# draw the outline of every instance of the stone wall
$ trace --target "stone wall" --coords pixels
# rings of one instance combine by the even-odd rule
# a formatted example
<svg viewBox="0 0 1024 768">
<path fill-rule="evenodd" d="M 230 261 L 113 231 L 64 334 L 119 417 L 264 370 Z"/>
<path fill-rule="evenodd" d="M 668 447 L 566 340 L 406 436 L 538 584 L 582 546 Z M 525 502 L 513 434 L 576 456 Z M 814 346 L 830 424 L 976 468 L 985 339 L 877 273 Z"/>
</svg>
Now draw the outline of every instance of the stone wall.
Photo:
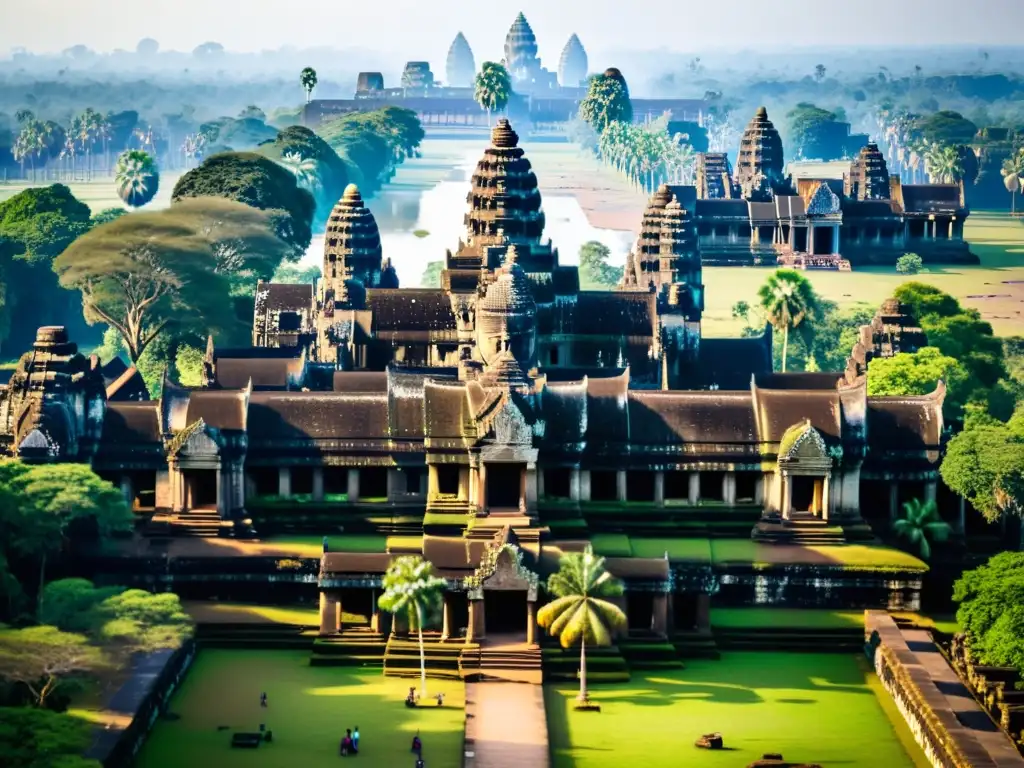
<svg viewBox="0 0 1024 768">
<path fill-rule="evenodd" d="M 1013 667 L 990 666 L 979 664 L 971 651 L 969 639 L 963 634 L 958 634 L 953 637 L 950 650 L 950 662 L 960 678 L 990 715 L 1016 744 L 1019 750 L 1024 742 L 1024 691 L 1019 688 L 1021 681 L 1020 671 Z"/>
<path fill-rule="evenodd" d="M 994 768 L 997 764 L 975 736 L 975 732 L 961 722 L 942 689 L 918 660 L 891 616 L 881 611 L 865 611 L 866 649 L 883 686 L 893 699 L 919 744 L 933 766 L 945 768 Z"/>
<path fill-rule="evenodd" d="M 131 676 L 107 701 L 105 714 L 131 718 L 126 727 L 97 727 L 94 740 L 85 757 L 97 760 L 106 768 L 126 768 L 132 765 L 154 722 L 166 709 L 171 696 L 177 688 L 194 659 L 196 649 L 193 641 L 189 641 L 177 651 L 162 651 L 138 656 L 134 662 Z"/>
</svg>

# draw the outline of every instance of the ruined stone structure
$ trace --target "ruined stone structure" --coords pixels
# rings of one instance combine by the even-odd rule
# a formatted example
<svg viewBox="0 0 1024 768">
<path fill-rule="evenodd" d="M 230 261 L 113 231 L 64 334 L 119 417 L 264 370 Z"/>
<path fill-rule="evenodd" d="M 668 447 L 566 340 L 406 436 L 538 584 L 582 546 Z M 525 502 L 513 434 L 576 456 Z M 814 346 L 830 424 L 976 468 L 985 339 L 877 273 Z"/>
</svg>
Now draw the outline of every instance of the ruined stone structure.
<svg viewBox="0 0 1024 768">
<path fill-rule="evenodd" d="M 807 268 L 848 269 L 859 264 L 892 264 L 903 254 L 912 251 L 931 263 L 978 263 L 963 238 L 964 222 L 969 214 L 960 184 L 903 184 L 898 177 L 889 175 L 884 158 L 875 144 L 866 144 L 854 160 L 843 166 L 840 178 L 786 177 L 781 138 L 762 106 L 749 123 L 741 139 L 735 173 L 730 173 L 728 157 L 721 153 L 698 154 L 696 192 L 690 211 L 696 220 L 703 262 L 714 265 L 779 264 Z"/>
<path fill-rule="evenodd" d="M 473 87 L 476 68 L 472 51 L 461 30 L 456 36 L 449 49 L 446 62 L 446 85 L 457 87 Z"/>
<path fill-rule="evenodd" d="M 755 537 L 762 542 L 836 542 L 872 538 L 866 517 L 886 520 L 906 498 L 935 498 L 941 447 L 943 389 L 921 397 L 868 397 L 865 367 L 869 358 L 919 346 L 924 339 L 903 308 L 889 304 L 862 334 L 846 373 L 780 374 L 772 372 L 771 338 L 702 339 L 701 241 L 692 188 L 660 188 L 647 212 L 628 291 L 581 291 L 576 267 L 560 264 L 557 250 L 544 237 L 544 214 L 536 177 L 511 125 L 501 119 L 472 177 L 464 241 L 446 255 L 441 289 L 400 289 L 391 278 L 373 216 L 350 186 L 327 223 L 323 277 L 316 285 L 259 284 L 251 349 L 206 348 L 202 387 L 189 389 L 165 380 L 159 400 L 121 400 L 108 394 L 99 361 L 80 356 L 61 329 L 45 328 L 0 395 L 0 444 L 6 454 L 32 461 L 84 461 L 118 485 L 149 520 L 150 532 L 244 537 L 296 529 L 374 534 L 382 540 L 381 552 L 327 552 L 319 578 L 323 634 L 337 633 L 342 600 L 369 604 L 393 555 L 420 552 L 449 580 L 444 629 L 474 643 L 490 632 L 515 631 L 532 641 L 538 578 L 555 569 L 560 552 L 580 550 L 600 534 L 614 534 L 627 544 L 607 564 L 625 582 L 630 627 L 658 634 L 706 627 L 711 592 L 741 583 L 679 556 L 670 541 L 681 536 Z M 836 582 L 821 598 L 859 605 L 892 602 L 897 575 Z"/>
</svg>

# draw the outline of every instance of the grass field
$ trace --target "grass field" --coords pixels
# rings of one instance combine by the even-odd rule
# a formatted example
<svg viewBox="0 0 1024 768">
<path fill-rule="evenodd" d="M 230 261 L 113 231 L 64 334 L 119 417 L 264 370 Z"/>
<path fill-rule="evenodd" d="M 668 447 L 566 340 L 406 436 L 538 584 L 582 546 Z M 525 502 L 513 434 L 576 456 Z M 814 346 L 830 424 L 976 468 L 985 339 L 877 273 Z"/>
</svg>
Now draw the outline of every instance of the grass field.
<svg viewBox="0 0 1024 768">
<path fill-rule="evenodd" d="M 414 763 L 409 751 L 412 738 L 419 731 L 423 742 L 425 763 L 432 768 L 443 768 L 460 765 L 463 740 L 465 696 L 462 682 L 430 680 L 430 691 L 446 693 L 444 708 L 407 709 L 403 702 L 407 681 L 347 668 L 309 666 L 308 653 L 282 651 L 203 650 L 169 706 L 180 720 L 159 720 L 134 763 L 139 768 L 219 767 L 225 768 L 282 768 L 289 766 L 312 768 L 337 765 L 339 742 L 346 729 L 359 725 L 361 737 L 358 764 L 364 768 L 393 768 Z M 273 732 L 273 741 L 255 750 L 230 748 L 231 733 L 257 730 L 260 722 Z M 261 691 L 268 692 L 268 709 L 258 706 Z"/>
<path fill-rule="evenodd" d="M 924 768 L 928 763 L 863 657 L 829 654 L 725 653 L 719 661 L 691 661 L 685 670 L 635 675 L 630 683 L 596 685 L 590 693 L 602 708 L 601 713 L 580 713 L 571 708 L 578 687 L 571 684 L 546 686 L 545 696 L 554 768 L 613 768 L 636 765 L 658 768 L 672 766 L 731 768 L 748 764 L 769 752 L 779 752 L 788 760 L 835 766 L 866 766 L 892 768 Z M 703 733 L 722 732 L 728 752 L 695 749 L 692 742 Z"/>
</svg>

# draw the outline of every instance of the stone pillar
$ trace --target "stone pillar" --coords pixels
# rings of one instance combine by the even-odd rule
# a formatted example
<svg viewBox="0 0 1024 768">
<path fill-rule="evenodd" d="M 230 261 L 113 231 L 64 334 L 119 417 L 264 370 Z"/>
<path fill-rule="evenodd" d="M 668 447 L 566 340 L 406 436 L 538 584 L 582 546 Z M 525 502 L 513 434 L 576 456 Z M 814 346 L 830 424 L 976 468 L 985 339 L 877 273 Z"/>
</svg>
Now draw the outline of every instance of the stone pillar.
<svg viewBox="0 0 1024 768">
<path fill-rule="evenodd" d="M 833 228 L 833 253 L 837 254 L 841 252 L 840 249 L 840 226 L 837 222 Z"/>
<path fill-rule="evenodd" d="M 590 470 L 580 470 L 580 490 L 579 501 L 590 501 L 591 497 L 590 474 Z"/>
<path fill-rule="evenodd" d="M 527 607 L 526 641 L 528 645 L 533 646 L 537 644 L 536 637 L 536 632 L 537 628 L 536 621 L 536 602 L 527 600 Z"/>
<path fill-rule="evenodd" d="M 222 479 L 222 470 L 219 465 L 216 470 L 215 480 L 216 496 L 216 507 L 219 516 L 224 517 L 226 508 L 230 501 L 229 499 L 230 493 L 229 489 L 225 489 Z"/>
<path fill-rule="evenodd" d="M 168 469 L 159 469 L 156 474 L 155 499 L 154 503 L 157 508 L 171 508 L 173 503 L 170 479 L 170 474 Z"/>
<path fill-rule="evenodd" d="M 347 490 L 347 498 L 349 502 L 355 502 L 359 500 L 360 485 L 359 480 L 359 469 L 348 469 Z"/>
<path fill-rule="evenodd" d="M 126 473 L 121 475 L 120 482 L 120 488 L 126 503 L 131 510 L 134 505 L 134 495 L 131 475 Z"/>
<path fill-rule="evenodd" d="M 323 467 L 313 467 L 312 488 L 312 495 L 313 501 L 323 501 L 324 497 L 324 472 Z"/>
<path fill-rule="evenodd" d="M 336 634 L 341 630 L 341 601 L 340 596 L 335 593 L 324 591 L 320 591 L 320 636 Z"/>
<path fill-rule="evenodd" d="M 545 483 L 544 472 L 535 468 L 533 470 L 536 480 L 536 499 L 545 498 L 546 494 L 545 489 Z M 528 465 L 528 467 L 528 473 L 530 470 Z"/>
<path fill-rule="evenodd" d="M 765 475 L 762 473 L 757 476 L 755 483 L 755 492 L 754 501 L 758 504 L 763 504 L 765 496 Z"/>
<path fill-rule="evenodd" d="M 688 480 L 689 484 L 688 491 L 688 501 L 690 505 L 695 505 L 699 502 L 700 488 L 699 472 L 694 471 L 689 474 Z"/>
<path fill-rule="evenodd" d="M 656 506 L 663 507 L 665 502 L 664 483 L 665 477 L 663 471 L 659 471 L 654 473 L 654 499 Z"/>
<path fill-rule="evenodd" d="M 278 495 L 284 498 L 289 498 L 291 495 L 291 471 L 290 467 L 280 467 L 278 471 L 279 476 L 278 481 Z"/>
<path fill-rule="evenodd" d="M 726 472 L 723 477 L 723 492 L 722 496 L 725 503 L 732 505 L 736 503 L 736 479 L 735 472 Z"/>
<path fill-rule="evenodd" d="M 372 632 L 379 633 L 381 632 L 381 610 L 377 601 L 376 589 L 371 589 L 371 600 L 370 623 L 370 628 Z"/>
<path fill-rule="evenodd" d="M 702 593 L 697 595 L 696 614 L 696 629 L 700 632 L 710 632 L 710 594 Z"/>
<path fill-rule="evenodd" d="M 466 644 L 478 643 L 485 638 L 485 628 L 484 609 L 483 598 L 478 599 L 470 599 L 468 604 L 469 612 L 466 639 Z"/>
<path fill-rule="evenodd" d="M 618 470 L 616 474 L 616 481 L 617 499 L 619 502 L 623 502 L 627 500 L 627 474 L 625 470 Z"/>
<path fill-rule="evenodd" d="M 895 481 L 891 481 L 889 488 L 889 516 L 891 521 L 895 521 L 897 519 L 898 511 L 898 483 Z"/>
<path fill-rule="evenodd" d="M 539 483 L 538 472 L 535 464 L 528 464 L 524 474 L 524 499 L 523 501 L 526 512 L 536 512 L 539 491 L 538 487 Z"/>
<path fill-rule="evenodd" d="M 780 475 L 779 480 L 781 483 L 781 492 L 780 509 L 783 519 L 789 520 L 791 513 L 791 478 L 787 475 Z"/>
<path fill-rule="evenodd" d="M 925 503 L 930 502 L 936 502 L 937 496 L 937 480 L 932 480 L 924 483 L 924 496 L 923 500 Z"/>
<path fill-rule="evenodd" d="M 581 497 L 581 471 L 578 467 L 570 469 L 570 499 L 578 502 Z"/>
<path fill-rule="evenodd" d="M 668 595 L 665 593 L 659 593 L 654 596 L 652 611 L 652 622 L 651 626 L 652 632 L 661 637 L 668 637 Z"/>
<path fill-rule="evenodd" d="M 444 642 L 448 640 L 450 636 L 450 630 L 451 618 L 450 614 L 451 610 L 450 601 L 450 596 L 447 592 L 442 595 L 442 624 L 441 641 Z"/>
<path fill-rule="evenodd" d="M 821 516 L 824 521 L 829 521 L 830 517 L 830 477 L 827 473 L 822 480 L 821 500 L 820 504 L 821 508 Z"/>
</svg>

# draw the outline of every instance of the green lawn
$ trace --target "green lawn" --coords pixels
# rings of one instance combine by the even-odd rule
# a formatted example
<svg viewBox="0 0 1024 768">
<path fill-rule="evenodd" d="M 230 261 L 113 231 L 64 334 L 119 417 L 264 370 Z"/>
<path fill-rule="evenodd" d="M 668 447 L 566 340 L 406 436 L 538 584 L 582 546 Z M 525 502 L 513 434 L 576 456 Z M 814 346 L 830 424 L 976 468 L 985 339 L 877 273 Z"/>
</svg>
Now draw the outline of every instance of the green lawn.
<svg viewBox="0 0 1024 768">
<path fill-rule="evenodd" d="M 344 534 L 342 535 L 328 535 L 328 541 L 329 551 L 344 552 L 373 553 L 382 553 L 387 551 L 387 537 L 383 535 L 365 534 Z M 282 535 L 266 537 L 260 540 L 264 543 L 294 550 L 297 555 L 307 557 L 320 557 L 323 551 L 323 536 L 307 535 Z"/>
<path fill-rule="evenodd" d="M 595 685 L 591 696 L 602 705 L 601 713 L 574 712 L 572 706 L 577 687 L 571 684 L 545 686 L 545 697 L 554 768 L 618 768 L 622 766 L 680 766 L 734 768 L 748 764 L 769 752 L 779 752 L 788 760 L 835 766 L 870 766 L 874 768 L 924 768 L 928 763 L 862 657 L 826 654 L 725 653 L 720 661 L 691 661 L 685 670 L 636 675 L 630 683 Z M 730 751 L 718 752 L 697 749 L 693 743 L 702 733 L 721 732 Z"/>
<path fill-rule="evenodd" d="M 408 688 L 406 680 L 383 677 L 381 673 L 331 667 L 309 667 L 308 653 L 282 651 L 203 650 L 169 706 L 180 720 L 159 720 L 135 762 L 136 768 L 167 768 L 216 766 L 220 768 L 267 768 L 336 766 L 338 759 L 338 746 L 345 729 L 359 725 L 361 737 L 358 764 L 364 768 L 393 768 L 414 763 L 408 749 L 417 730 L 422 736 L 426 765 L 437 768 L 460 765 L 464 730 L 464 685 L 457 681 L 429 681 L 430 692 L 443 691 L 446 695 L 444 708 L 407 709 L 402 701 Z M 255 750 L 230 748 L 232 731 L 255 731 L 262 722 L 273 732 L 273 742 Z M 265 690 L 270 707 L 261 710 L 258 697 Z"/>
<path fill-rule="evenodd" d="M 756 628 L 765 627 L 779 629 L 844 629 L 864 626 L 864 612 L 854 610 L 801 609 L 773 608 L 712 608 L 710 619 L 713 628 Z"/>
</svg>

